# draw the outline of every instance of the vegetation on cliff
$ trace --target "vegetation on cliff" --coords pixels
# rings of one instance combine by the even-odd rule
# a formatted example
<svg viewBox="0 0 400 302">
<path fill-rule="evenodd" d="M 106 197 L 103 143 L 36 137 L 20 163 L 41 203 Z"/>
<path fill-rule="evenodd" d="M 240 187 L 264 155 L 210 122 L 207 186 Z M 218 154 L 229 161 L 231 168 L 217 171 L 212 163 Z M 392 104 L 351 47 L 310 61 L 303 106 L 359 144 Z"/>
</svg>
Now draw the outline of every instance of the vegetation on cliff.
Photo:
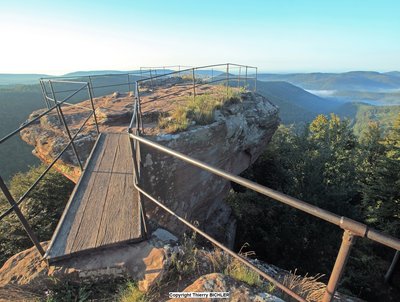
<svg viewBox="0 0 400 302">
<path fill-rule="evenodd" d="M 308 127 L 296 132 L 292 127 L 280 126 L 264 154 L 244 173 L 245 177 L 250 178 L 261 184 L 280 191 L 341 215 L 365 222 L 371 226 L 399 238 L 400 233 L 400 114 L 390 130 L 385 135 L 377 122 L 370 123 L 366 132 L 358 139 L 353 133 L 348 122 L 333 114 L 329 117 L 320 114 Z M 297 268 L 303 273 L 330 273 L 341 241 L 341 230 L 336 227 L 282 204 L 245 190 L 239 186 L 229 199 L 238 220 L 237 245 L 248 242 L 258 255 L 268 262 L 287 269 Z M 394 254 L 393 250 L 388 249 L 365 240 L 358 240 L 352 253 L 341 287 L 370 301 L 400 298 L 399 288 L 383 284 L 383 277 Z M 399 284 L 400 277 L 397 273 L 392 284 Z"/>
<path fill-rule="evenodd" d="M 72 182 L 59 173 L 51 170 L 46 175 L 43 180 L 39 182 L 35 189 L 28 195 L 26 200 L 20 205 L 21 209 L 40 241 L 49 240 L 53 233 L 74 186 Z M 22 250 L 29 248 L 32 244 L 16 215 L 12 213 L 0 222 L 0 266 L 11 256 Z M 41 165 L 37 167 L 32 167 L 28 172 L 22 173 L 17 173 L 10 182 L 9 187 L 12 195 L 16 200 L 24 194 L 47 167 Z M 0 194 L 0 212 L 3 213 L 10 206 L 3 194 Z"/>
</svg>

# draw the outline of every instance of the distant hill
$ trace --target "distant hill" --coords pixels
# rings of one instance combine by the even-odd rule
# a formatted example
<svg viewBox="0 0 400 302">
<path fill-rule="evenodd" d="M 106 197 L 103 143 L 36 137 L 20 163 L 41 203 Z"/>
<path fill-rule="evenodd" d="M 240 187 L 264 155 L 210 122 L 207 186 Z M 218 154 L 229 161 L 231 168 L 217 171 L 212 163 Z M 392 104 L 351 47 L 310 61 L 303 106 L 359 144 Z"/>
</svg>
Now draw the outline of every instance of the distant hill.
<svg viewBox="0 0 400 302">
<path fill-rule="evenodd" d="M 132 72 L 132 71 L 127 71 L 109 70 L 98 70 L 94 71 L 78 71 L 65 74 L 60 77 L 77 77 L 84 76 L 99 75 L 118 74 L 124 74 Z M 135 72 L 140 72 L 138 71 L 133 71 Z"/>
<path fill-rule="evenodd" d="M 339 73 L 307 73 L 285 74 L 274 74 L 260 73 L 258 76 L 258 80 L 265 81 L 286 81 L 304 89 L 321 90 L 362 90 L 369 91 L 373 90 L 398 89 L 400 88 L 400 79 L 399 72 L 396 71 L 387 73 L 382 73 L 370 71 L 351 71 L 353 72 Z"/>
<path fill-rule="evenodd" d="M 286 124 L 311 121 L 317 114 L 332 112 L 342 104 L 332 100 L 330 101 L 317 96 L 289 83 L 281 81 L 275 81 L 267 82 L 257 81 L 257 92 L 263 95 L 276 105 L 280 107 L 280 115 L 282 122 Z"/>
<path fill-rule="evenodd" d="M 25 84 L 23 85 L 37 84 L 40 78 L 44 77 L 48 77 L 50 75 L 42 74 L 6 74 L 2 73 L 4 74 L 0 74 L 0 85 L 6 85 Z"/>
<path fill-rule="evenodd" d="M 400 105 L 400 89 L 394 90 L 385 92 L 365 91 L 356 91 L 338 90 L 333 93 L 331 97 L 335 99 L 341 99 L 342 101 L 367 103 L 371 105 L 381 106 L 390 105 Z"/>
<path fill-rule="evenodd" d="M 393 126 L 393 123 L 397 117 L 400 113 L 400 106 L 376 106 L 360 103 L 345 103 L 334 112 L 343 118 L 349 118 L 352 122 L 353 127 L 355 135 L 359 135 L 366 130 L 370 121 L 378 121 L 383 129 L 388 129 Z"/>
<path fill-rule="evenodd" d="M 39 85 L 17 85 L 13 86 L 0 86 L 0 139 L 20 126 L 28 117 L 32 111 L 45 107 Z M 39 160 L 31 154 L 33 148 L 22 141 L 17 133 L 14 137 L 0 145 L 0 175 L 6 180 L 17 172 L 29 170 L 29 165 L 39 164 Z"/>
<path fill-rule="evenodd" d="M 394 71 L 390 72 L 384 73 L 392 76 L 395 76 L 400 77 L 400 72 L 398 71 Z"/>
</svg>

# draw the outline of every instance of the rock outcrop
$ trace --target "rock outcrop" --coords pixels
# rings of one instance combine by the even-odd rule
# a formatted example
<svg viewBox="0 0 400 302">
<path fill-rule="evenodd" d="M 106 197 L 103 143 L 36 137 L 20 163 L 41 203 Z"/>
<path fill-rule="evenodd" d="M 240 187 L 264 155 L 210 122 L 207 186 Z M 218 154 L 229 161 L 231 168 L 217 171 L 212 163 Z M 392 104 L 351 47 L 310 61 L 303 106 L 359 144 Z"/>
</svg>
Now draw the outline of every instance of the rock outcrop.
<svg viewBox="0 0 400 302">
<path fill-rule="evenodd" d="M 279 122 L 277 108 L 261 95 L 250 93 L 243 93 L 240 102 L 231 103 L 215 112 L 215 121 L 209 125 L 201 126 L 194 125 L 186 131 L 174 134 L 162 134 L 152 135 L 147 137 L 165 146 L 216 167 L 234 174 L 239 174 L 251 165 L 264 150 L 278 126 Z M 205 171 L 173 157 L 157 151 L 141 144 L 141 166 L 142 186 L 153 196 L 162 201 L 179 215 L 191 221 L 197 221 L 202 229 L 216 237 L 220 240 L 229 244 L 233 243 L 235 232 L 235 225 L 231 216 L 231 210 L 223 201 L 230 188 L 230 182 L 220 177 Z M 175 218 L 161 210 L 157 211 L 151 202 L 146 202 L 146 210 L 151 213 L 157 213 L 157 222 L 174 233 L 180 233 L 183 225 L 178 223 Z"/>
<path fill-rule="evenodd" d="M 159 116 L 173 109 L 174 103 L 166 99 L 155 99 L 154 95 L 144 95 L 141 99 L 145 126 L 144 135 L 149 139 L 217 167 L 235 174 L 239 174 L 255 161 L 265 148 L 279 124 L 278 108 L 261 95 L 248 92 L 241 94 L 240 101 L 228 102 L 214 112 L 214 121 L 207 125 L 198 125 L 193 122 L 187 130 L 173 134 L 164 133 L 156 126 Z M 222 201 L 230 188 L 230 182 L 171 157 L 150 149 L 141 143 L 141 173 L 142 185 L 146 191 L 163 202 L 178 214 L 191 221 L 197 221 L 201 228 L 229 245 L 233 244 L 235 232 L 235 224 L 230 208 Z M 27 128 L 21 133 L 22 139 L 35 147 L 34 154 L 44 161 L 51 162 L 69 141 L 62 124 L 59 123 L 56 112 L 53 112 Z M 126 131 L 132 114 L 133 98 L 131 94 L 115 94 L 94 99 L 100 131 Z M 182 234 L 182 225 L 172 217 L 156 207 L 150 202 L 145 202 L 146 212 L 150 220 L 176 234 Z M 86 101 L 73 106 L 64 107 L 63 112 L 73 135 L 89 114 L 90 103 Z M 78 136 L 75 144 L 82 161 L 86 160 L 96 139 L 96 131 L 92 119 L 89 124 Z M 77 181 L 80 173 L 73 150 L 69 148 L 57 163 L 56 168 L 71 179 Z M 31 117 L 41 113 L 36 111 Z"/>
<path fill-rule="evenodd" d="M 52 279 L 56 278 L 62 281 L 69 281 L 87 284 L 95 283 L 101 281 L 111 281 L 120 278 L 125 278 L 137 280 L 141 291 L 147 291 L 149 287 L 161 278 L 166 268 L 166 251 L 164 247 L 178 240 L 166 230 L 158 229 L 153 234 L 150 240 L 133 245 L 125 245 L 98 251 L 62 262 L 61 267 L 56 263 L 49 267 L 34 247 L 18 253 L 10 258 L 0 269 L 0 301 L 19 301 L 26 296 L 27 302 L 35 299 L 27 299 L 43 294 L 52 283 Z M 49 242 L 45 242 L 41 245 L 46 249 Z M 12 291 L 13 296 L 9 296 Z"/>
</svg>

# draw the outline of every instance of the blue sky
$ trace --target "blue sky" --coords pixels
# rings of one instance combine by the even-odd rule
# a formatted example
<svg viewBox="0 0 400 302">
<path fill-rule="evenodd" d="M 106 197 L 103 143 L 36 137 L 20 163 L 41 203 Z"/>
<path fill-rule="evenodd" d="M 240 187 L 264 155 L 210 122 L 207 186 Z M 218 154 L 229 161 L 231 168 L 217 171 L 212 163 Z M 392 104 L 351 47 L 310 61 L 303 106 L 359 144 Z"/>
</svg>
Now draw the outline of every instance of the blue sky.
<svg viewBox="0 0 400 302">
<path fill-rule="evenodd" d="M 227 62 L 239 63 L 258 66 L 261 70 L 275 72 L 347 71 L 352 70 L 372 70 L 383 71 L 400 70 L 400 1 L 380 0 L 327 0 L 313 1 L 299 0 L 231 1 L 206 0 L 198 1 L 182 0 L 124 1 L 120 0 L 106 1 L 101 0 L 91 1 L 41 1 L 0 0 L 0 31 L 1 36 L 0 59 L 0 73 L 37 73 L 60 74 L 78 70 L 102 70 L 106 69 L 129 70 L 142 66 L 179 65 L 203 65 Z"/>
</svg>

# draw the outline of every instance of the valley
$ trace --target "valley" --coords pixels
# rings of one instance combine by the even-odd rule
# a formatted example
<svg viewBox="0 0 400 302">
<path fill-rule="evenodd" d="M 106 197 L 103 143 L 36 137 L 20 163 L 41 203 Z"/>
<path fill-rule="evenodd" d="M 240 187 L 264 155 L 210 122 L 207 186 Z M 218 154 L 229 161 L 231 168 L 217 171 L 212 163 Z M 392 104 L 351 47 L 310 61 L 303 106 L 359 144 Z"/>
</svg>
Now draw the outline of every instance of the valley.
<svg viewBox="0 0 400 302">
<path fill-rule="evenodd" d="M 366 129 L 369 121 L 379 121 L 385 130 L 391 127 L 395 118 L 400 112 L 400 72 L 381 73 L 373 72 L 349 72 L 340 74 L 324 73 L 292 74 L 272 74 L 262 73 L 258 74 L 257 91 L 279 107 L 281 122 L 286 125 L 294 124 L 300 127 L 312 121 L 317 115 L 322 114 L 337 113 L 340 117 L 350 119 L 355 133 L 359 135 Z M 3 137 L 20 126 L 27 118 L 31 112 L 44 107 L 38 79 L 46 75 L 32 74 L 28 75 L 24 74 L 18 75 L 0 74 L 0 137 Z M 0 146 L 0 166 L 1 176 L 6 180 L 19 171 L 27 171 L 31 165 L 36 165 L 40 162 L 31 154 L 32 148 L 16 136 Z M 106 70 L 108 71 L 77 72 L 71 73 L 65 76 L 83 76 L 109 73 L 117 76 L 111 81 L 118 82 L 117 75 L 124 72 Z M 111 88 L 97 90 L 98 94 L 112 93 Z M 117 87 L 113 90 L 124 89 L 128 87 Z M 106 84 L 99 81 L 98 85 Z"/>
</svg>

